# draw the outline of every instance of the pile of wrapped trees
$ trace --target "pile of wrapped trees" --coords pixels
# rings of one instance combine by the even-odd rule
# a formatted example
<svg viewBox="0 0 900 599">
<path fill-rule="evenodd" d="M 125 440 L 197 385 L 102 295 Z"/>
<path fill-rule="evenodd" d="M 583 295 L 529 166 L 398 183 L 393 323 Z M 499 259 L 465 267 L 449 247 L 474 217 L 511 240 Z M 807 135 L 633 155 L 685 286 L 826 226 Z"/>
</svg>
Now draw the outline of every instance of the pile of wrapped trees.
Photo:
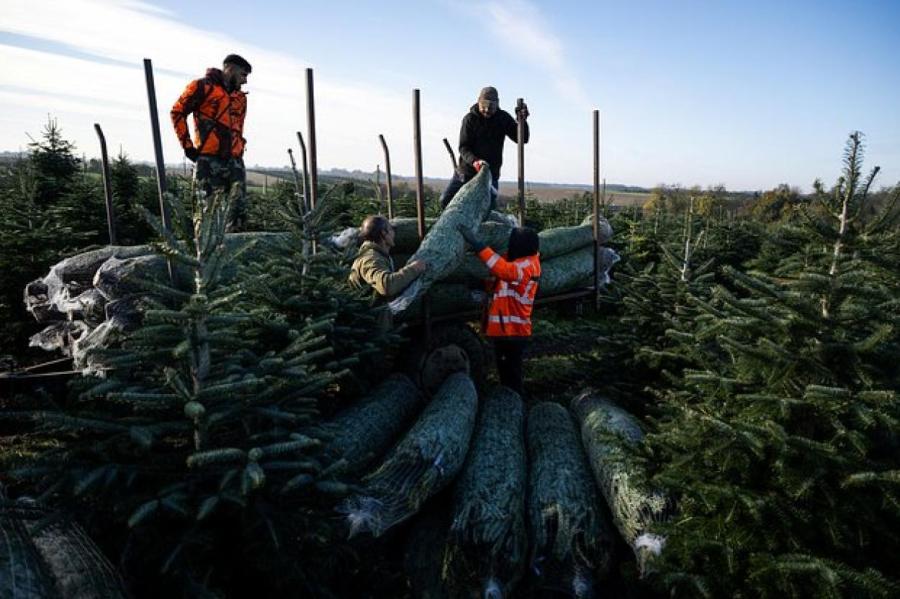
<svg viewBox="0 0 900 599">
<path fill-rule="evenodd" d="M 616 531 L 633 548 L 641 573 L 662 549 L 665 539 L 654 534 L 653 527 L 665 517 L 666 499 L 646 487 L 642 465 L 632 456 L 642 436 L 636 419 L 608 400 L 586 392 L 573 400 L 571 411 L 556 403 L 537 403 L 527 412 L 520 396 L 501 386 L 480 397 L 466 374 L 450 375 L 427 406 L 410 382 L 397 374 L 327 425 L 337 435 L 326 451 L 328 461 L 342 461 L 348 472 L 358 473 L 356 491 L 341 507 L 351 536 L 367 533 L 379 538 L 409 519 L 415 519 L 409 533 L 405 564 L 416 597 L 512 597 L 522 585 L 582 597 L 597 596 L 611 569 Z"/>
<path fill-rule="evenodd" d="M 159 283 L 189 276 L 189 267 L 167 260 L 149 245 L 125 247 L 110 246 L 69 257 L 54 265 L 46 276 L 27 285 L 24 296 L 27 309 L 46 327 L 32 338 L 31 345 L 73 356 L 75 369 L 92 369 L 90 349 L 109 346 L 138 324 Z M 463 186 L 438 219 L 430 220 L 428 233 L 420 244 L 416 219 L 393 219 L 395 234 L 394 262 L 398 269 L 409 260 L 425 260 L 429 268 L 391 306 L 398 321 L 420 318 L 424 296 L 427 290 L 433 316 L 479 309 L 485 299 L 484 282 L 491 275 L 480 259 L 467 250 L 457 226 L 467 227 L 498 252 L 505 251 L 514 222 L 506 215 L 490 211 L 490 176 L 480 174 Z M 554 228 L 540 232 L 542 275 L 538 298 L 594 284 L 594 232 L 589 218 L 580 226 Z M 285 232 L 227 234 L 225 244 L 236 251 L 237 257 L 224 273 L 226 280 L 237 272 L 241 265 L 259 261 L 268 254 L 283 251 L 290 238 Z M 612 231 L 606 219 L 600 219 L 597 260 L 601 285 L 607 281 L 606 274 L 618 258 L 614 251 L 601 245 L 611 238 Z M 340 252 L 356 243 L 354 228 L 323 240 L 321 247 Z"/>
<path fill-rule="evenodd" d="M 33 504 L 7 501 L 0 498 L 0 597 L 11 599 L 77 598 L 82 599 L 124 599 L 127 595 L 121 578 L 110 563 L 78 524 L 58 514 L 51 513 Z"/>
<path fill-rule="evenodd" d="M 27 284 L 24 295 L 25 307 L 45 328 L 31 338 L 30 345 L 50 351 L 58 350 L 73 358 L 76 369 L 91 369 L 90 348 L 109 346 L 138 325 L 149 298 L 154 297 L 158 282 L 167 282 L 170 276 L 181 281 L 190 276 L 190 267 L 174 261 L 170 263 L 150 245 L 135 246 L 109 246 L 69 257 L 54 265 L 46 276 Z M 242 233 L 226 235 L 225 246 L 236 251 L 245 247 L 239 258 L 245 263 L 256 259 L 287 241 L 287 233 Z M 225 278 L 235 275 L 239 264 L 229 264 L 224 271 Z"/>
</svg>

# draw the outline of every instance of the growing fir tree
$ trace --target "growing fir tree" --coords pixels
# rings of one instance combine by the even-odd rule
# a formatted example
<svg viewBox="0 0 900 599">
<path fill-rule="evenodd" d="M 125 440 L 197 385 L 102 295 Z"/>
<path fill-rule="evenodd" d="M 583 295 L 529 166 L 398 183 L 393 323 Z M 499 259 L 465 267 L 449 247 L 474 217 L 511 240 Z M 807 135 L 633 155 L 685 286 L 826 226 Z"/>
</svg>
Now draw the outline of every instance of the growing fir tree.
<svg viewBox="0 0 900 599">
<path fill-rule="evenodd" d="M 803 250 L 782 259 L 773 272 L 745 272 L 729 266 L 709 299 L 691 293 L 690 303 L 697 312 L 692 329 L 670 337 L 698 366 L 687 369 L 664 399 L 666 417 L 650 440 L 654 458 L 663 463 L 655 479 L 678 497 L 678 513 L 668 526 L 659 581 L 678 596 L 737 597 L 887 597 L 900 593 L 895 560 L 900 551 L 900 498 L 898 461 L 900 346 L 898 211 L 899 188 L 894 188 L 893 201 L 874 214 L 867 210 L 870 188 L 878 169 L 863 177 L 861 134 L 853 133 L 846 147 L 843 175 L 831 191 L 817 184 L 814 203 L 803 213 Z"/>
<path fill-rule="evenodd" d="M 208 594 L 270 594 L 287 592 L 318 596 L 325 593 L 323 581 L 333 572 L 338 550 L 328 548 L 335 524 L 326 515 L 332 501 L 349 489 L 330 474 L 335 469 L 317 456 L 321 435 L 317 432 L 318 400 L 358 362 L 352 354 L 336 358 L 328 340 L 335 327 L 333 312 L 310 312 L 306 318 L 287 323 L 276 315 L 253 313 L 242 302 L 248 287 L 270 283 L 234 275 L 234 265 L 243 252 L 255 251 L 251 235 L 236 238 L 252 241 L 235 244 L 224 235 L 229 200 L 220 195 L 194 198 L 192 215 L 174 198 L 168 197 L 174 231 L 165 231 L 157 219 L 147 213 L 161 239 L 158 248 L 170 261 L 174 275 L 171 283 L 146 282 L 142 325 L 118 348 L 97 351 L 107 375 L 73 401 L 52 410 L 31 413 L 51 447 L 17 470 L 15 476 L 51 504 L 80 511 L 109 538 L 125 540 L 115 546 L 135 588 L 151 593 Z M 306 254 L 307 265 L 294 274 L 300 278 L 318 276 L 317 264 Z M 280 333 L 273 343 L 272 329 Z"/>
</svg>

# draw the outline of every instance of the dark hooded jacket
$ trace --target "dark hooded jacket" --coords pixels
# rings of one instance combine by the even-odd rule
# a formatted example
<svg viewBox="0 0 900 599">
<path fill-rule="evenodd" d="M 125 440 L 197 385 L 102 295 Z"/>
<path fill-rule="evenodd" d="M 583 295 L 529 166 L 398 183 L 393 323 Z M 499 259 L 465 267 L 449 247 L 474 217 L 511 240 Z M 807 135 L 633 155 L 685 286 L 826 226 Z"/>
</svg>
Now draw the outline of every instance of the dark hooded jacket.
<svg viewBox="0 0 900 599">
<path fill-rule="evenodd" d="M 477 102 L 463 118 L 459 138 L 459 148 L 460 158 L 457 170 L 465 182 L 471 179 L 476 173 L 472 163 L 478 159 L 486 161 L 490 166 L 493 179 L 499 179 L 503 156 L 504 141 L 507 136 L 514 142 L 518 142 L 517 121 L 507 112 L 501 109 L 489 118 L 483 117 L 479 112 Z M 529 128 L 526 120 L 524 128 L 524 144 L 529 141 Z"/>
</svg>

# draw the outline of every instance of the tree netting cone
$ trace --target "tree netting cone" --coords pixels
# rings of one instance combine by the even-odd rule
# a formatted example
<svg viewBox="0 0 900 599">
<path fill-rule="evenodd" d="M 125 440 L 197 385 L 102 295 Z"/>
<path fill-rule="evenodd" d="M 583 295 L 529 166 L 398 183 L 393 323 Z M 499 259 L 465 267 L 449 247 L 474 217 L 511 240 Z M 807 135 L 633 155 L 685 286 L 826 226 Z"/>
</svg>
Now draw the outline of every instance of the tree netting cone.
<svg viewBox="0 0 900 599">
<path fill-rule="evenodd" d="M 363 479 L 364 488 L 362 492 L 346 501 L 341 511 L 347 514 L 351 537 L 368 530 L 376 537 L 415 514 L 426 500 L 451 483 L 462 468 L 474 427 L 478 401 L 475 386 L 467 375 L 458 373 L 449 376 L 413 426 L 391 451 L 379 467 Z"/>
<path fill-rule="evenodd" d="M 592 224 L 583 224 L 578 226 L 558 227 L 544 230 L 539 233 L 540 251 L 542 258 L 547 259 L 564 255 L 587 246 L 592 246 L 594 242 Z M 608 222 L 605 218 L 601 218 L 597 243 L 601 245 L 609 241 L 612 236 L 612 229 Z"/>
<path fill-rule="evenodd" d="M 448 559 L 449 582 L 470 590 L 478 589 L 481 596 L 490 596 L 491 591 L 508 597 L 524 572 L 527 546 L 525 515 L 526 460 L 524 442 L 524 407 L 519 394 L 507 388 L 499 386 L 484 399 L 469 454 L 456 486 L 452 522 L 449 536 Z"/>
<path fill-rule="evenodd" d="M 450 521 L 448 506 L 436 496 L 416 518 L 413 523 L 406 541 L 403 564 L 406 575 L 414 597 L 418 599 L 450 599 L 451 597 L 443 578 L 444 566 Z"/>
<path fill-rule="evenodd" d="M 650 489 L 646 481 L 646 474 L 634 454 L 637 445 L 642 442 L 643 432 L 637 420 L 630 414 L 609 400 L 585 391 L 572 400 L 572 410 L 581 426 L 582 441 L 598 486 L 606 501 L 617 529 L 635 553 L 641 573 L 645 574 L 648 570 L 650 561 L 660 553 L 665 543 L 665 538 L 653 532 L 653 525 L 666 519 L 669 503 L 664 495 Z"/>
<path fill-rule="evenodd" d="M 529 470 L 527 501 L 528 520 L 532 547 L 530 561 L 532 571 L 539 579 L 539 586 L 561 587 L 578 597 L 587 595 L 585 590 L 594 587 L 596 581 L 606 577 L 610 569 L 614 544 L 613 531 L 600 504 L 600 498 L 573 419 L 565 408 L 554 402 L 543 402 L 533 406 L 528 415 L 527 439 Z"/>
<path fill-rule="evenodd" d="M 122 579 L 96 545 L 79 525 L 65 516 L 54 514 L 39 506 L 4 502 L 0 506 L 0 597 L 14 599 L 44 599 L 48 597 L 87 599 L 123 599 L 127 596 Z"/>
<path fill-rule="evenodd" d="M 332 464 L 344 460 L 343 471 L 349 473 L 358 472 L 386 452 L 397 437 L 405 428 L 422 404 L 422 394 L 406 375 L 394 374 L 384 380 L 367 396 L 337 415 L 322 427 L 329 439 L 324 448 L 324 454 Z"/>
<path fill-rule="evenodd" d="M 133 246 L 111 246 L 74 255 L 64 259 L 52 267 L 47 275 L 28 284 L 23 295 L 26 308 L 38 321 L 48 325 L 30 339 L 31 345 L 48 350 L 59 350 L 72 357 L 74 368 L 100 372 L 105 366 L 90 354 L 95 349 L 103 349 L 137 326 L 142 316 L 141 308 L 149 297 L 165 302 L 169 300 L 163 287 L 170 284 L 167 259 L 150 245 Z M 235 279 L 240 267 L 278 251 L 289 238 L 287 233 L 254 232 L 226 234 L 222 241 L 224 248 L 235 257 L 222 266 L 223 280 L 228 281 Z M 177 282 L 188 283 L 192 277 L 190 264 L 172 259 L 173 276 Z"/>
<path fill-rule="evenodd" d="M 427 270 L 395 300 L 391 304 L 394 314 L 402 313 L 416 299 L 427 291 L 434 283 L 443 279 L 457 267 L 465 255 L 465 243 L 457 228 L 461 225 L 477 234 L 481 223 L 489 212 L 491 177 L 487 168 L 482 168 L 479 174 L 465 184 L 451 201 L 431 228 L 414 254 L 410 257 L 409 261 L 422 260 L 427 264 Z"/>
</svg>

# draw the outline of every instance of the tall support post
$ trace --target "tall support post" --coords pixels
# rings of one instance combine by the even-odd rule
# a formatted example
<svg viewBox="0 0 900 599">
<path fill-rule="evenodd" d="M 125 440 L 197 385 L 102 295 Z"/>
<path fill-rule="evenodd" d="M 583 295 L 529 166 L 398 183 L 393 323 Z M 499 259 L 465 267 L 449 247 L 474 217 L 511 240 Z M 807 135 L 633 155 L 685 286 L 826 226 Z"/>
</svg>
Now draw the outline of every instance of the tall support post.
<svg viewBox="0 0 900 599">
<path fill-rule="evenodd" d="M 160 207 L 160 215 L 162 226 L 165 231 L 171 231 L 169 208 L 165 200 L 165 195 L 167 191 L 166 174 L 162 148 L 152 64 L 151 59 L 145 58 L 143 62 L 147 89 L 156 167 L 156 177 Z M 171 258 L 167 258 L 167 268 L 170 282 L 174 283 L 175 279 L 174 272 L 174 266 Z"/>
<path fill-rule="evenodd" d="M 307 102 L 307 118 L 309 145 L 309 160 L 308 171 L 310 180 L 308 205 L 310 212 L 314 211 L 318 202 L 318 181 L 317 158 L 316 132 L 315 125 L 315 106 L 314 93 L 313 70 L 307 67 L 306 72 Z M 317 245 L 314 234 L 312 242 L 312 255 L 317 254 Z"/>
<path fill-rule="evenodd" d="M 385 163 L 387 194 L 387 210 L 389 219 L 394 219 L 392 183 L 392 175 L 389 150 L 383 135 L 379 133 L 379 138 L 383 151 Z"/>
<path fill-rule="evenodd" d="M 302 190 L 306 212 L 308 212 L 310 208 L 309 181 L 307 166 L 308 161 L 307 150 L 305 142 L 301 132 L 297 130 L 297 136 L 301 151 L 302 173 Z"/>
<path fill-rule="evenodd" d="M 519 226 L 524 226 L 525 218 L 525 182 L 524 149 L 525 119 L 521 116 L 524 105 L 524 98 L 517 98 L 517 143 L 518 165 L 518 216 Z"/>
<path fill-rule="evenodd" d="M 157 183 L 160 206 L 160 213 L 163 226 L 166 230 L 170 230 L 170 216 L 168 207 L 165 201 L 165 195 L 167 188 L 165 166 L 163 155 L 157 106 L 153 71 L 151 59 L 145 58 L 143 62 L 147 89 L 156 167 Z"/>
<path fill-rule="evenodd" d="M 420 89 L 413 89 L 413 114 L 414 136 L 415 175 L 416 179 L 416 202 L 417 214 L 418 234 L 420 241 L 425 237 L 425 219 L 424 190 L 422 166 L 421 126 L 420 119 Z"/>
<path fill-rule="evenodd" d="M 443 142 L 445 147 L 449 153 L 453 170 L 455 171 L 457 167 L 457 162 L 455 154 L 447 138 L 443 138 Z"/>
<path fill-rule="evenodd" d="M 101 126 L 95 122 L 94 127 L 99 139 L 101 148 L 101 168 L 104 190 L 108 225 L 109 245 L 116 245 L 115 219 L 109 164 L 106 141 Z"/>
<path fill-rule="evenodd" d="M 593 254 L 594 260 L 594 297 L 595 309 L 599 309 L 600 297 L 599 248 L 599 220 L 600 198 L 600 111 L 595 109 L 593 112 L 593 165 L 594 169 L 593 178 L 593 215 L 592 222 L 593 228 L 594 250 Z"/>
<path fill-rule="evenodd" d="M 414 151 L 415 161 L 416 191 L 416 199 L 418 234 L 420 242 L 425 238 L 425 221 L 424 188 L 422 168 L 422 154 L 420 108 L 420 89 L 413 89 L 413 98 Z M 431 341 L 431 307 L 429 294 L 426 293 L 423 302 L 424 337 L 426 345 Z"/>
<path fill-rule="evenodd" d="M 307 115 L 309 146 L 309 165 L 308 169 L 310 181 L 310 199 L 309 204 L 311 209 L 315 209 L 318 199 L 317 153 L 316 144 L 314 87 L 313 78 L 313 70 L 307 67 L 306 72 L 307 102 Z"/>
</svg>

